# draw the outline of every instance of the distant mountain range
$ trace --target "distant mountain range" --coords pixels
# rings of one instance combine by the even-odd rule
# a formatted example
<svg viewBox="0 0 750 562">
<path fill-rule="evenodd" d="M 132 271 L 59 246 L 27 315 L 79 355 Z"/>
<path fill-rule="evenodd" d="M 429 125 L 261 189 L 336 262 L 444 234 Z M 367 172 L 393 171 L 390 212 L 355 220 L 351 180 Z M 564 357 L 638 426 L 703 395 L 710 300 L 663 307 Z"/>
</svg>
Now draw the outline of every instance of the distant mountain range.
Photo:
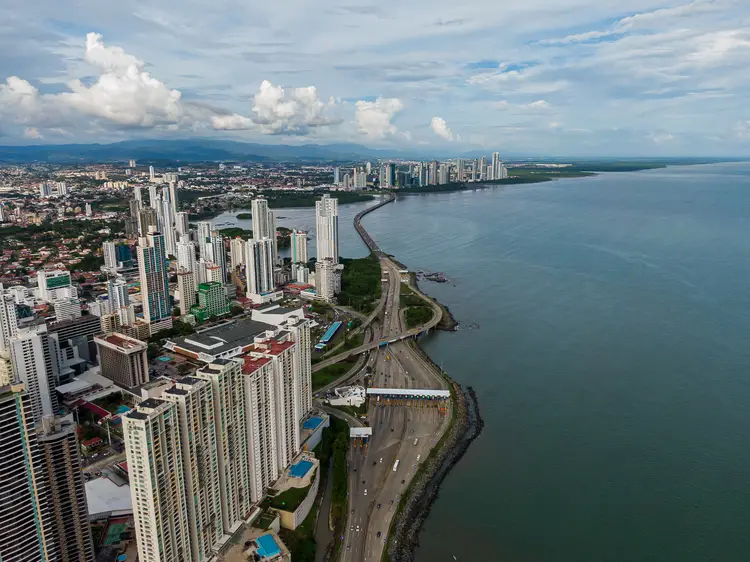
<svg viewBox="0 0 750 562">
<path fill-rule="evenodd" d="M 141 163 L 196 162 L 264 162 L 297 162 L 346 161 L 383 158 L 418 158 L 426 155 L 396 150 L 374 149 L 357 144 L 301 145 L 273 145 L 209 139 L 191 139 L 187 140 L 131 140 L 108 144 L 27 145 L 23 146 L 0 146 L 0 162 L 13 163 L 28 163 L 35 162 L 62 163 L 125 162 L 133 158 Z"/>
<path fill-rule="evenodd" d="M 130 140 L 108 144 L 84 144 L 0 146 L 0 163 L 25 164 L 35 162 L 58 164 L 125 162 L 131 159 L 137 160 L 141 165 L 174 165 L 204 162 L 248 163 L 252 162 L 339 163 L 368 160 L 388 159 L 421 160 L 456 158 L 478 158 L 484 155 L 490 157 L 492 150 L 459 151 L 454 147 L 416 147 L 412 149 L 376 149 L 357 144 L 344 143 L 321 145 L 316 144 L 286 145 L 263 144 L 211 139 L 187 139 L 183 140 Z M 666 164 L 689 164 L 735 160 L 731 158 L 620 158 L 615 160 L 657 161 Z M 538 155 L 532 160 L 552 162 L 610 161 L 614 158 L 548 157 L 545 158 Z M 531 160 L 532 155 L 505 151 L 499 148 L 503 161 L 518 161 Z"/>
</svg>

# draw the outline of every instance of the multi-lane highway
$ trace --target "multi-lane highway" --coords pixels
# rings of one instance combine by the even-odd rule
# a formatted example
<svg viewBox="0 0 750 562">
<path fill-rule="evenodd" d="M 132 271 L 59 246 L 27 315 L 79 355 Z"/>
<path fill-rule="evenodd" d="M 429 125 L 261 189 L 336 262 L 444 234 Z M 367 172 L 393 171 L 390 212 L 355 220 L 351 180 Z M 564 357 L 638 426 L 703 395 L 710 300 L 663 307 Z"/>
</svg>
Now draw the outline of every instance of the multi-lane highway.
<svg viewBox="0 0 750 562">
<path fill-rule="evenodd" d="M 383 405 L 385 401 L 370 400 L 368 421 L 374 432 L 365 447 L 360 441 L 353 441 L 348 456 L 349 511 L 341 559 L 348 562 L 380 561 L 389 529 L 400 499 L 420 465 L 447 427 L 451 412 L 443 413 L 430 401 L 417 401 L 407 405 Z M 384 286 L 383 312 L 380 336 L 374 343 L 353 352 L 372 352 L 368 362 L 373 368 L 372 385 L 376 387 L 438 389 L 447 387 L 441 375 L 413 349 L 411 342 L 402 340 L 424 331 L 425 327 L 406 331 L 399 313 L 401 285 L 399 269 L 377 246 L 360 225 L 358 216 L 355 225 L 365 241 L 378 256 L 386 279 Z M 429 326 L 434 327 L 440 319 L 441 310 L 431 301 L 417 292 L 432 304 L 437 312 Z M 392 342 L 385 347 L 378 345 L 383 341 Z"/>
</svg>

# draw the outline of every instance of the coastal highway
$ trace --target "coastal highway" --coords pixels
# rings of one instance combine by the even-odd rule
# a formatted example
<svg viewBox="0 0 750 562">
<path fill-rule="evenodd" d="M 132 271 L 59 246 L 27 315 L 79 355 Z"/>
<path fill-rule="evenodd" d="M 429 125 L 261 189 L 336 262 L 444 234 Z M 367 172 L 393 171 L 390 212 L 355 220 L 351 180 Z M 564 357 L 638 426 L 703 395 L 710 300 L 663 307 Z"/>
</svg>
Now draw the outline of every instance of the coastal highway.
<svg viewBox="0 0 750 562">
<path fill-rule="evenodd" d="M 392 520 L 397 510 L 400 499 L 418 468 L 447 427 L 451 413 L 449 404 L 446 416 L 442 415 L 437 407 L 427 401 L 405 405 L 384 405 L 384 401 L 370 400 L 367 419 L 374 432 L 366 446 L 354 440 L 347 456 L 348 467 L 349 511 L 341 559 L 348 562 L 380 561 Z M 442 389 L 447 387 L 444 379 L 431 364 L 414 351 L 411 343 L 402 341 L 433 327 L 439 322 L 442 312 L 438 305 L 416 290 L 414 291 L 431 304 L 435 311 L 432 320 L 424 326 L 411 330 L 405 330 L 400 312 L 401 281 L 398 266 L 380 250 L 359 223 L 362 213 L 355 220 L 355 227 L 368 245 L 378 255 L 385 280 L 381 302 L 383 306 L 380 336 L 372 343 L 350 351 L 349 355 L 370 351 L 368 362 L 373 369 L 372 387 Z M 394 465 L 398 459 L 398 466 L 394 472 Z M 329 361 L 341 360 L 337 356 Z"/>
</svg>

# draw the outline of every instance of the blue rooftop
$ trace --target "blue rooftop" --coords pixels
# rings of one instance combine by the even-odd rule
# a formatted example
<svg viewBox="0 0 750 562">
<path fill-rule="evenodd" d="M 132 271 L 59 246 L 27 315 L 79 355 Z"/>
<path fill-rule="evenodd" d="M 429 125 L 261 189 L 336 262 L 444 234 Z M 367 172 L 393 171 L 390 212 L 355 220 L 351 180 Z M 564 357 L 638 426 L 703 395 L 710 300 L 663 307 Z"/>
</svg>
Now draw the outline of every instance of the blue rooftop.
<svg viewBox="0 0 750 562">
<path fill-rule="evenodd" d="M 328 343 L 332 338 L 339 328 L 341 327 L 342 323 L 341 321 L 335 321 L 330 327 L 320 341 L 322 343 Z"/>
<path fill-rule="evenodd" d="M 302 460 L 296 464 L 291 466 L 290 472 L 290 476 L 296 478 L 304 478 L 313 465 L 312 461 Z"/>
<path fill-rule="evenodd" d="M 265 534 L 256 539 L 256 543 L 258 544 L 257 554 L 263 559 L 272 557 L 280 553 L 280 548 L 271 534 Z"/>
<path fill-rule="evenodd" d="M 316 428 L 323 422 L 323 418 L 319 417 L 311 417 L 303 423 L 303 429 L 311 429 L 311 430 Z"/>
</svg>

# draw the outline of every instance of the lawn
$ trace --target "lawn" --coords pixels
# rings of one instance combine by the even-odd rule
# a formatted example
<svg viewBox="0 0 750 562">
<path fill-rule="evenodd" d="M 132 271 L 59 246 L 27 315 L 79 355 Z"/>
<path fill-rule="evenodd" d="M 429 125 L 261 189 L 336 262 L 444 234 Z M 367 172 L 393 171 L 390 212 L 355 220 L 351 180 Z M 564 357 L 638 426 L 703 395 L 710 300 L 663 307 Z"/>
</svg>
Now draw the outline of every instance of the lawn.
<svg viewBox="0 0 750 562">
<path fill-rule="evenodd" d="M 331 383 L 345 374 L 356 364 L 356 357 L 348 360 L 337 363 L 324 368 L 319 371 L 312 373 L 313 391 Z"/>
<path fill-rule="evenodd" d="M 309 485 L 303 488 L 290 488 L 270 499 L 270 507 L 280 510 L 289 511 L 295 511 L 306 497 L 310 489 L 311 485 Z"/>
</svg>

